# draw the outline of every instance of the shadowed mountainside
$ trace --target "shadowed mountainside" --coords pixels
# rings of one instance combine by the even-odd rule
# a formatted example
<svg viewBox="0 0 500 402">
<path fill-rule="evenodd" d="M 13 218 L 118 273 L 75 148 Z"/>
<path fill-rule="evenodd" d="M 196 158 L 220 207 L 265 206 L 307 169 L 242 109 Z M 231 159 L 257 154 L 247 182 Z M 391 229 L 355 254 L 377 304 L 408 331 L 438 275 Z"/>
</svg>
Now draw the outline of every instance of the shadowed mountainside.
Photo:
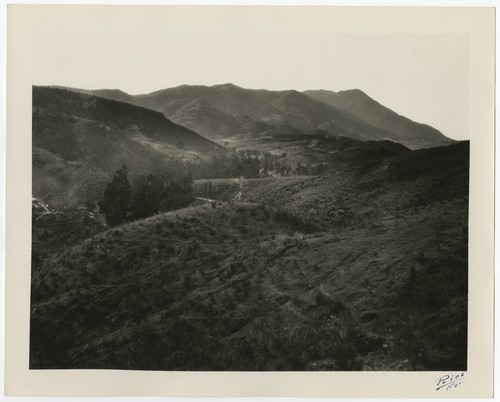
<svg viewBox="0 0 500 402">
<path fill-rule="evenodd" d="M 97 193 L 102 190 L 103 182 L 109 179 L 110 173 L 125 163 L 132 170 L 137 173 L 154 171 L 161 168 L 171 159 L 200 160 L 216 154 L 225 152 L 223 148 L 190 130 L 171 122 L 160 113 L 127 103 L 115 101 L 96 96 L 78 93 L 62 89 L 46 87 L 33 87 L 33 192 L 45 201 L 60 207 L 73 205 L 97 198 Z"/>
</svg>

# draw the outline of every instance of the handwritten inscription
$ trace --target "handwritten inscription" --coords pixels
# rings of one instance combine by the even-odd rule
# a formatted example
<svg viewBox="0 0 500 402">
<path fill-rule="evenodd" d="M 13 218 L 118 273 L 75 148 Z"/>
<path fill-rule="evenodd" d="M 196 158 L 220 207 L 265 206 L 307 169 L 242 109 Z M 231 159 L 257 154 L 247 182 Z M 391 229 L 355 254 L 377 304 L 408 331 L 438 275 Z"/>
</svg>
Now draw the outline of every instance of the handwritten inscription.
<svg viewBox="0 0 500 402">
<path fill-rule="evenodd" d="M 436 384 L 436 391 L 443 390 L 449 390 L 454 389 L 458 387 L 465 382 L 465 372 L 462 372 L 458 374 L 448 374 L 444 375 L 437 379 Z"/>
</svg>

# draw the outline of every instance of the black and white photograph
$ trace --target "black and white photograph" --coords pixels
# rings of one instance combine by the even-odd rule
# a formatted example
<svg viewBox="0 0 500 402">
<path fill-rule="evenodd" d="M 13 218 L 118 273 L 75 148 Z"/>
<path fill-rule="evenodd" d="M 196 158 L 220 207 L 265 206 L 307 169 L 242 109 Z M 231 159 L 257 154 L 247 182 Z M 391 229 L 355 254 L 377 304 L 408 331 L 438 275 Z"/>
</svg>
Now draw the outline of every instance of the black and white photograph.
<svg viewBox="0 0 500 402">
<path fill-rule="evenodd" d="M 435 372 L 462 375 L 434 387 L 458 387 L 470 366 L 469 334 L 471 140 L 475 127 L 471 119 L 471 53 L 469 35 L 462 32 L 393 32 L 365 33 L 336 29 L 335 11 L 321 20 L 313 7 L 303 7 L 301 13 L 292 7 L 206 7 L 199 13 L 188 12 L 187 7 L 159 6 L 146 19 L 132 18 L 127 7 L 112 7 L 114 22 L 133 22 L 116 31 L 109 27 L 109 14 L 94 13 L 78 22 L 79 7 L 66 6 L 71 22 L 59 29 L 33 30 L 37 45 L 31 47 L 31 226 L 29 326 L 29 369 L 35 371 L 80 369 L 201 372 Z"/>
<path fill-rule="evenodd" d="M 30 345 L 30 367 L 44 369 L 223 370 L 247 371 L 302 370 L 467 370 L 467 323 L 469 143 L 467 121 L 452 107 L 463 108 L 467 82 L 450 92 L 449 86 L 459 84 L 461 69 L 447 69 L 456 61 L 468 62 L 465 37 L 339 37 L 308 54 L 295 54 L 310 60 L 312 71 L 281 71 L 281 91 L 264 87 L 278 72 L 259 72 L 254 89 L 238 85 L 238 81 L 212 85 L 181 84 L 137 95 L 126 92 L 127 88 L 74 88 L 61 85 L 33 85 L 32 146 L 32 268 Z M 290 57 L 288 66 L 281 64 L 294 49 L 280 49 L 280 39 L 249 37 L 250 45 L 275 56 L 279 69 L 303 68 Z M 416 114 L 435 116 L 434 124 L 447 128 L 446 134 L 425 121 L 415 121 L 377 101 L 377 88 L 381 95 L 418 107 Z M 294 74 L 311 75 L 331 59 L 325 86 L 310 90 L 296 89 Z M 200 54 L 230 67 L 228 59 L 252 57 L 245 46 L 238 53 L 230 43 L 221 43 L 216 55 Z M 441 105 L 423 97 L 424 92 L 444 92 Z M 343 81 L 371 81 L 370 89 L 347 87 Z M 403 69 L 418 69 L 422 74 L 404 85 L 398 81 L 410 79 Z M 301 37 L 297 46 L 304 51 L 315 42 Z M 147 81 L 166 82 L 167 69 Z M 399 63 L 381 56 L 399 51 Z M 457 74 L 441 84 L 434 76 Z M 141 77 L 135 75 L 133 87 L 141 88 Z M 346 58 L 333 51 L 339 42 Z M 381 58 L 369 59 L 377 49 Z"/>
</svg>

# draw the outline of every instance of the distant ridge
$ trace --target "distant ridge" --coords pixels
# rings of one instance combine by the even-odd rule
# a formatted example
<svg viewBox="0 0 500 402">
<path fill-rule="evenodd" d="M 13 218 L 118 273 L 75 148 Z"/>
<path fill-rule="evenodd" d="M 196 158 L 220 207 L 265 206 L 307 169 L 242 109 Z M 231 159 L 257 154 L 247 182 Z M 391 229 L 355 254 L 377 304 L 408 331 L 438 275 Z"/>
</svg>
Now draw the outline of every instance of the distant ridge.
<svg viewBox="0 0 500 402">
<path fill-rule="evenodd" d="M 439 131 L 428 125 L 415 122 L 405 117 L 400 115 L 376 101 L 361 90 L 357 89 L 336 92 L 323 90 L 315 90 L 305 91 L 304 93 L 312 98 L 349 112 L 356 116 L 373 125 L 382 129 L 390 131 L 402 138 L 400 141 L 407 142 L 410 147 L 417 148 L 425 148 L 453 143 L 455 141 L 446 137 Z"/>
<path fill-rule="evenodd" d="M 184 85 L 165 89 L 142 95 L 130 95 L 117 89 L 88 90 L 65 88 L 73 91 L 92 94 L 110 99 L 131 103 L 161 112 L 168 118 L 177 123 L 196 131 L 209 139 L 219 140 L 235 136 L 249 135 L 253 137 L 263 133 L 255 132 L 246 132 L 247 128 L 238 123 L 243 118 L 265 123 L 272 126 L 286 125 L 305 134 L 312 134 L 320 130 L 328 134 L 362 140 L 388 140 L 398 142 L 412 149 L 426 148 L 450 144 L 456 141 L 446 137 L 439 131 L 427 125 L 414 122 L 380 104 L 359 89 L 338 92 L 319 90 L 299 92 L 294 90 L 280 91 L 273 91 L 262 89 L 246 89 L 230 83 L 211 86 L 193 85 Z"/>
</svg>

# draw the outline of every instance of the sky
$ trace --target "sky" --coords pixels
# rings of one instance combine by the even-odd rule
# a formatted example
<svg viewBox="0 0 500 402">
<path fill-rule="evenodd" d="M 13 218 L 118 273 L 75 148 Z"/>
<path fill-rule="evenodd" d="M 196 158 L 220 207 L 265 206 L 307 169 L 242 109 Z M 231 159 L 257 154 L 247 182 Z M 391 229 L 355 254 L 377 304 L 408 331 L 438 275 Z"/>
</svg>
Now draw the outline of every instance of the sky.
<svg viewBox="0 0 500 402">
<path fill-rule="evenodd" d="M 401 11 L 394 13 L 314 7 L 221 8 L 155 7 L 109 9 L 89 7 L 66 9 L 61 14 L 41 12 L 34 21 L 31 47 L 34 85 L 60 85 L 91 89 L 117 88 L 132 94 L 146 93 L 183 84 L 212 85 L 230 82 L 246 88 L 262 88 L 274 90 L 294 89 L 298 90 L 323 89 L 336 91 L 357 88 L 362 90 L 380 103 L 413 120 L 433 126 L 449 137 L 456 139 L 469 139 L 469 73 L 470 59 L 467 34 L 446 27 L 447 19 L 435 14 Z"/>
</svg>

